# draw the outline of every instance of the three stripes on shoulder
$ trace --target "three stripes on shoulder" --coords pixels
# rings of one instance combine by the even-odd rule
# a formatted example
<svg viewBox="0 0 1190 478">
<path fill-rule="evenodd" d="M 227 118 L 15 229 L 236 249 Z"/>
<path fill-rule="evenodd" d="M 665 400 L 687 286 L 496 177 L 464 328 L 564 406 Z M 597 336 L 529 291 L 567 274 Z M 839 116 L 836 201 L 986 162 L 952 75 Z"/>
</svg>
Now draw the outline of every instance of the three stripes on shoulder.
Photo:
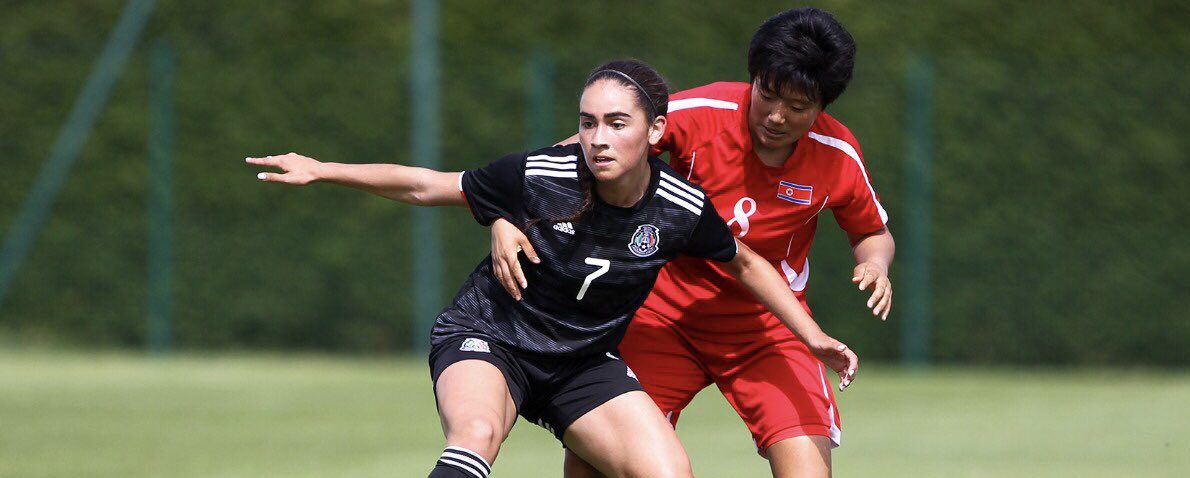
<svg viewBox="0 0 1190 478">
<path fill-rule="evenodd" d="M 701 215 L 702 207 L 705 202 L 705 195 L 697 189 L 686 184 L 681 180 L 663 171 L 660 172 L 661 180 L 656 191 L 657 195 L 687 210 L 696 215 Z M 525 176 L 541 176 L 561 178 L 577 178 L 577 155 L 562 156 L 534 155 L 526 158 Z"/>
<path fill-rule="evenodd" d="M 701 216 L 702 210 L 702 206 L 705 201 L 705 195 L 699 190 L 684 183 L 680 180 L 667 173 L 662 170 L 656 194 L 680 206 L 696 215 Z"/>
<path fill-rule="evenodd" d="M 577 156 L 573 155 L 563 156 L 536 155 L 527 157 L 526 168 L 525 172 L 526 176 L 542 176 L 562 178 L 577 178 Z"/>
</svg>

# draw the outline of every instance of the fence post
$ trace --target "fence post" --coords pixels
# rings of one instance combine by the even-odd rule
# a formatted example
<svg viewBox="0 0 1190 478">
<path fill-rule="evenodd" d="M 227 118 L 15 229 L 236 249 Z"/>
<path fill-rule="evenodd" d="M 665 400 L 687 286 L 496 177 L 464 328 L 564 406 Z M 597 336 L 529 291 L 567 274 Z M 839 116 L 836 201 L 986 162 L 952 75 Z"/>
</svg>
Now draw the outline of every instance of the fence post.
<svg viewBox="0 0 1190 478">
<path fill-rule="evenodd" d="M 531 52 L 527 64 L 527 79 L 526 84 L 528 100 L 527 149 L 531 150 L 548 146 L 562 138 L 554 137 L 552 112 L 554 91 L 553 89 L 554 59 L 549 49 L 543 45 L 536 45 Z"/>
<path fill-rule="evenodd" d="M 164 353 L 169 351 L 172 345 L 172 313 L 173 259 L 172 255 L 173 173 L 174 117 L 173 88 L 175 57 L 171 45 L 162 39 L 153 45 L 149 65 L 149 100 L 150 104 L 148 150 L 149 154 L 148 241 L 147 275 L 148 289 L 147 345 L 151 353 Z"/>
<path fill-rule="evenodd" d="M 411 151 L 413 164 L 430 169 L 441 170 L 440 138 L 441 118 L 439 91 L 439 24 L 437 0 L 415 0 L 412 5 L 411 97 L 412 113 Z M 440 217 L 437 208 L 413 207 L 411 228 L 413 251 L 413 269 L 411 277 L 414 307 L 412 347 L 421 352 L 428 351 L 430 330 L 442 305 L 443 255 L 441 244 Z"/>
<path fill-rule="evenodd" d="M 901 328 L 901 342 L 902 364 L 914 366 L 925 366 L 929 360 L 930 325 L 932 292 L 931 277 L 931 240 L 930 236 L 932 220 L 931 203 L 932 169 L 932 131 L 934 72 L 933 62 L 926 56 L 918 54 L 911 58 L 907 73 L 907 103 L 906 107 L 907 135 L 907 150 L 904 189 L 904 230 L 901 287 L 905 297 Z"/>
</svg>

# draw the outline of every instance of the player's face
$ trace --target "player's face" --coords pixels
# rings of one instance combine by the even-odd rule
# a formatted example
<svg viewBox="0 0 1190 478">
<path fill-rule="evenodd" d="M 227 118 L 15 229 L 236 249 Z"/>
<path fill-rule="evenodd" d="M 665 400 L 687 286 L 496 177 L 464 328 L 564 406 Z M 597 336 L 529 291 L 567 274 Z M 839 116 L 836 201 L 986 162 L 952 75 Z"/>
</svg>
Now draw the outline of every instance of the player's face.
<svg viewBox="0 0 1190 478">
<path fill-rule="evenodd" d="M 585 154 L 586 163 L 598 181 L 617 181 L 630 172 L 638 173 L 648 168 L 645 160 L 650 146 L 659 140 L 665 125 L 665 118 L 660 116 L 650 123 L 647 112 L 637 104 L 635 91 L 613 80 L 605 79 L 596 82 L 585 89 L 580 100 L 579 127 L 579 139 Z"/>
<path fill-rule="evenodd" d="M 806 95 L 798 91 L 790 90 L 779 93 L 769 91 L 754 81 L 751 96 L 751 103 L 748 115 L 749 126 L 754 145 L 758 149 L 781 149 L 791 147 L 797 139 L 806 134 L 822 110 L 820 104 L 809 100 Z"/>
</svg>

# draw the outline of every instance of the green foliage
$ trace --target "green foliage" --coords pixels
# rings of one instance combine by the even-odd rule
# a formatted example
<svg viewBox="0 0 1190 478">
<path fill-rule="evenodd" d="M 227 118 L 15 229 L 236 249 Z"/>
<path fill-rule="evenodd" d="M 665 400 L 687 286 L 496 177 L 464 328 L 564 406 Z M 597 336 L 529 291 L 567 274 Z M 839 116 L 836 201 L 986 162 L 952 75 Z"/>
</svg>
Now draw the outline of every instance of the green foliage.
<svg viewBox="0 0 1190 478">
<path fill-rule="evenodd" d="M 1184 220 L 1190 212 L 1178 187 L 1190 180 L 1184 125 L 1190 123 L 1190 34 L 1184 27 L 1190 12 L 1179 2 L 979 2 L 860 3 L 840 0 L 818 4 L 840 16 L 861 48 L 854 83 L 830 112 L 853 128 L 891 217 L 893 234 L 914 212 L 901 208 L 905 149 L 905 68 L 910 54 L 927 54 L 936 64 L 932 356 L 940 361 L 1190 364 L 1190 325 L 1175 296 L 1190 289 Z M 364 350 L 397 350 L 413 343 L 410 311 L 411 245 L 420 237 L 406 207 L 350 191 L 318 186 L 297 190 L 258 185 L 243 156 L 296 150 L 328 161 L 409 163 L 409 8 L 404 2 L 335 0 L 288 2 L 161 2 L 139 52 L 123 75 L 0 312 L 0 329 L 21 339 L 138 346 L 144 338 L 147 175 L 147 54 L 150 41 L 166 40 L 178 51 L 175 191 L 175 329 L 179 346 L 190 348 L 271 347 Z M 445 167 L 457 169 L 479 166 L 507 151 L 527 148 L 527 58 L 543 45 L 556 57 L 553 138 L 568 136 L 581 79 L 600 61 L 625 55 L 657 65 L 676 89 L 746 77 L 744 52 L 754 27 L 787 4 L 779 2 L 589 2 L 578 6 L 485 0 L 443 2 L 441 9 Z M 106 1 L 54 6 L 33 2 L 6 7 L 0 26 L 0 220 L 7 230 L 124 2 Z M 898 308 L 887 325 L 870 318 L 849 282 L 851 262 L 844 238 L 825 215 L 812 260 L 811 302 L 824 326 L 869 358 L 894 358 L 898 352 Z M 487 236 L 462 210 L 445 212 L 446 288 L 451 291 L 487 252 Z M 899 292 L 918 285 L 896 282 Z"/>
</svg>

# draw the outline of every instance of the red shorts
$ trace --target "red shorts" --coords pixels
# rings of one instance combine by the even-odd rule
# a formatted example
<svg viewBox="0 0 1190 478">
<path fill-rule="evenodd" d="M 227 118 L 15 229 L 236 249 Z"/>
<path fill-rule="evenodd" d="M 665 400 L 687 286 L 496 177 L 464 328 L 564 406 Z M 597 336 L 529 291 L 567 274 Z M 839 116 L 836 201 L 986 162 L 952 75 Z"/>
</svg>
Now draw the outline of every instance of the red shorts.
<svg viewBox="0 0 1190 478">
<path fill-rule="evenodd" d="M 714 383 L 747 425 L 761 454 L 771 445 L 786 438 L 809 435 L 827 436 L 835 447 L 840 443 L 840 418 L 825 366 L 782 324 L 773 316 L 753 318 L 746 329 L 724 333 L 722 319 L 709 330 L 699 330 L 698 321 L 713 321 L 717 318 L 684 316 L 679 323 L 666 319 L 643 307 L 635 315 L 620 346 L 620 352 L 639 379 L 644 389 L 675 426 L 681 412 L 701 389 Z"/>
</svg>

